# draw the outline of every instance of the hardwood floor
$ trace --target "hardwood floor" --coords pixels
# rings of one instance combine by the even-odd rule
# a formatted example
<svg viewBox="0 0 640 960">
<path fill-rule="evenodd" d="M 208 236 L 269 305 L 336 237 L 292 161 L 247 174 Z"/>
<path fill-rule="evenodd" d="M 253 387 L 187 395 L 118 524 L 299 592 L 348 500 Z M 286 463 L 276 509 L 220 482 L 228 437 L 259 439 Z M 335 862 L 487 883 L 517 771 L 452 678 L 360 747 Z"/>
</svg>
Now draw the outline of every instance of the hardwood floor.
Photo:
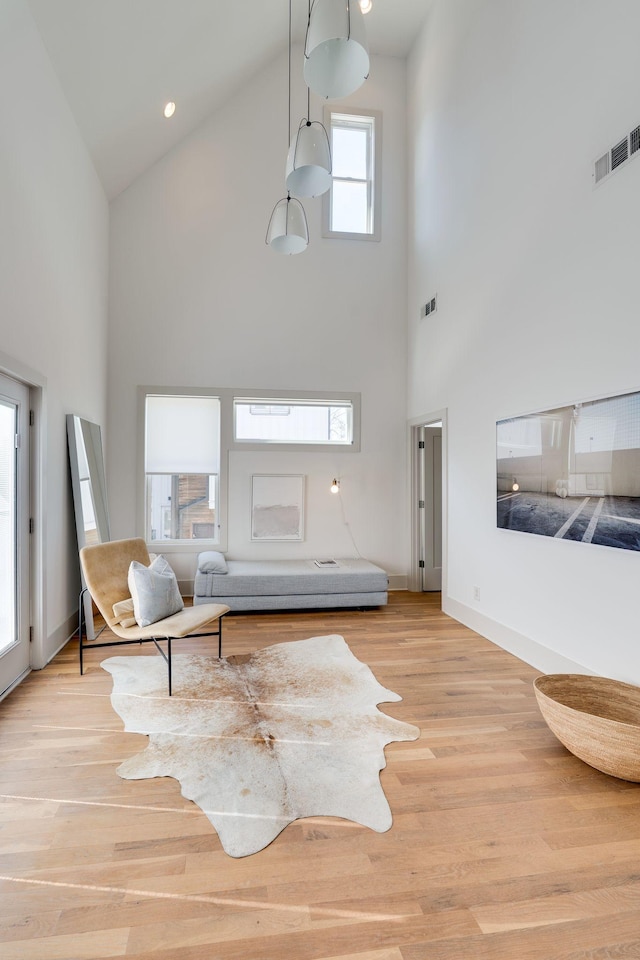
<svg viewBox="0 0 640 960">
<path fill-rule="evenodd" d="M 44 671 L 32 673 L 0 706 L 0 957 L 4 960 L 278 960 L 590 960 L 640 958 L 640 786 L 605 777 L 568 754 L 549 731 L 539 714 L 532 687 L 536 671 L 441 613 L 438 595 L 394 593 L 382 610 L 228 616 L 225 621 L 224 653 L 241 653 L 284 640 L 339 632 L 383 684 L 404 697 L 382 707 L 388 714 L 421 726 L 421 740 L 388 745 L 382 780 L 395 820 L 386 835 L 337 819 L 313 818 L 291 824 L 265 851 L 237 861 L 226 856 L 202 811 L 181 797 L 175 780 L 124 781 L 114 773 L 118 763 L 144 746 L 147 738 L 125 733 L 110 703 L 111 678 L 98 664 L 116 650 L 89 651 L 85 677 L 78 676 L 77 645 L 73 641 Z M 131 647 L 125 655 L 155 655 L 150 647 Z M 185 641 L 175 649 L 205 651 Z"/>
</svg>

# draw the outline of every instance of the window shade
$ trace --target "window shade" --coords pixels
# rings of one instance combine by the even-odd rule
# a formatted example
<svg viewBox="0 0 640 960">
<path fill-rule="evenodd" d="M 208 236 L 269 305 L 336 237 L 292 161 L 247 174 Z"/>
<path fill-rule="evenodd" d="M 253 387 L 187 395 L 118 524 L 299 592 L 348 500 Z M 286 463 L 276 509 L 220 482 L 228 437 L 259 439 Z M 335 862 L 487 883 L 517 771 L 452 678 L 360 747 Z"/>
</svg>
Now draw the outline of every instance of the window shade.
<svg viewBox="0 0 640 960">
<path fill-rule="evenodd" d="M 147 396 L 146 404 L 145 472 L 165 474 L 202 474 L 217 475 L 219 471 L 220 424 L 220 400 L 213 397 L 155 396 Z"/>
</svg>

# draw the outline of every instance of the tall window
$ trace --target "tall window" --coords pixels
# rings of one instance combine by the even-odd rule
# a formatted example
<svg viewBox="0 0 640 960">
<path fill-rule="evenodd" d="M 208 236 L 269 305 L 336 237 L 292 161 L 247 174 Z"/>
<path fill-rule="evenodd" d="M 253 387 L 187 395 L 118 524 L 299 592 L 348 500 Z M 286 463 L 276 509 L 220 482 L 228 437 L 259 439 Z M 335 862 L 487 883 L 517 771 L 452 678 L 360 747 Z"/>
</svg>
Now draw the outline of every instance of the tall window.
<svg viewBox="0 0 640 960">
<path fill-rule="evenodd" d="M 328 237 L 380 240 L 380 151 L 381 117 L 379 113 L 361 113 L 335 112 L 327 110 L 325 118 L 330 138 L 332 158 L 332 186 L 328 194 L 323 199 L 324 235 Z"/>
<path fill-rule="evenodd" d="M 220 399 L 210 396 L 147 395 L 146 399 L 145 422 L 145 493 L 146 538 L 148 542 L 161 541 L 219 540 L 219 523 L 217 515 L 220 450 Z"/>
</svg>

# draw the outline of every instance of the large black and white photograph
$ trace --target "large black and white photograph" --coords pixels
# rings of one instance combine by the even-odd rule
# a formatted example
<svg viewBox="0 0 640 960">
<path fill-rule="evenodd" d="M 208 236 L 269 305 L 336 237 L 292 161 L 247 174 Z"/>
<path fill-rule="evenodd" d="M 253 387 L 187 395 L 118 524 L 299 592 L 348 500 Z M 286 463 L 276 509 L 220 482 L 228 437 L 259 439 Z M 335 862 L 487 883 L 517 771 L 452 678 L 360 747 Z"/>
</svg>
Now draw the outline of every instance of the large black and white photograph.
<svg viewBox="0 0 640 960">
<path fill-rule="evenodd" d="M 630 550 L 640 550 L 640 393 L 636 392 L 556 408 L 499 421 L 497 427 L 497 526 L 504 529 Z"/>
</svg>

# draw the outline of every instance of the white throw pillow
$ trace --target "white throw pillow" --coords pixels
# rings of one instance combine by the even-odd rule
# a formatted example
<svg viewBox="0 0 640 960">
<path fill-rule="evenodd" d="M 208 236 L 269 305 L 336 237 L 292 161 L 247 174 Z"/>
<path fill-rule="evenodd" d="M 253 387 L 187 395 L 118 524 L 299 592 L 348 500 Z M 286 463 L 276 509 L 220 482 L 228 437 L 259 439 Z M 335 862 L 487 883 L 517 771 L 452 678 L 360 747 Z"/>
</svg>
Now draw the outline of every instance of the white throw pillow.
<svg viewBox="0 0 640 960">
<path fill-rule="evenodd" d="M 138 626 L 144 627 L 170 616 L 180 611 L 184 606 L 175 575 L 169 562 L 160 554 L 148 567 L 136 561 L 131 562 L 128 573 L 128 583 L 133 601 L 135 618 Z"/>
<path fill-rule="evenodd" d="M 122 627 L 128 628 L 136 625 L 136 621 L 134 613 L 134 606 L 132 597 L 113 604 L 113 615 Z"/>
<path fill-rule="evenodd" d="M 199 554 L 198 563 L 199 572 L 204 573 L 226 574 L 228 571 L 225 558 L 222 553 L 214 551 L 207 551 Z"/>
</svg>

